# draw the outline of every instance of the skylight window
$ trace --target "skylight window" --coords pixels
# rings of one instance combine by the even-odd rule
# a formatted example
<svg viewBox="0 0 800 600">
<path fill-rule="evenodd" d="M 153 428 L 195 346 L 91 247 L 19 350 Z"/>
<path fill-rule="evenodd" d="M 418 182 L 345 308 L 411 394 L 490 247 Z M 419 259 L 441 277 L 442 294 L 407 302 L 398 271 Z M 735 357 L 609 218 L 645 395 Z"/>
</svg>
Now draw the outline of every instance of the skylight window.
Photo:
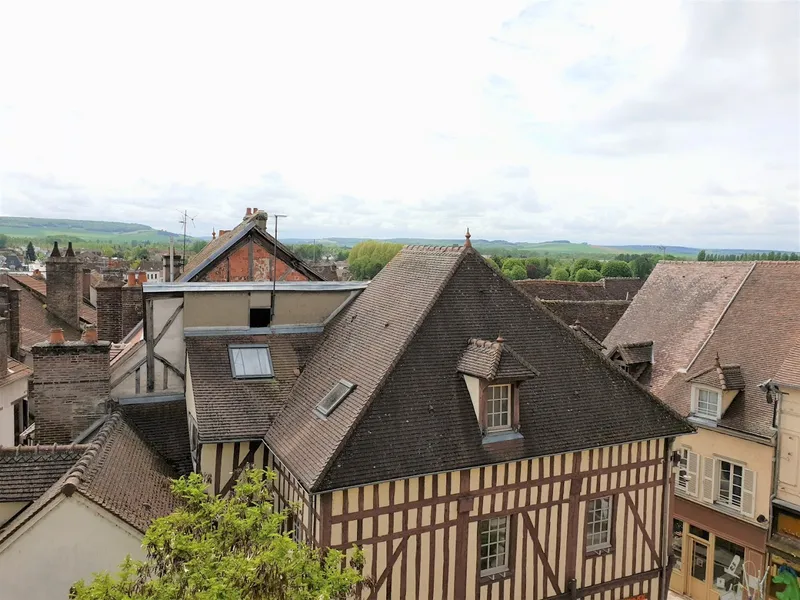
<svg viewBox="0 0 800 600">
<path fill-rule="evenodd" d="M 333 411 L 355 387 L 353 384 L 345 380 L 341 380 L 334 385 L 334 386 L 323 398 L 319 403 L 316 408 L 322 415 L 326 416 L 330 415 Z"/>
<path fill-rule="evenodd" d="M 229 346 L 229 351 L 233 376 L 236 378 L 268 378 L 274 376 L 269 349 L 266 345 L 241 345 L 239 346 Z"/>
</svg>

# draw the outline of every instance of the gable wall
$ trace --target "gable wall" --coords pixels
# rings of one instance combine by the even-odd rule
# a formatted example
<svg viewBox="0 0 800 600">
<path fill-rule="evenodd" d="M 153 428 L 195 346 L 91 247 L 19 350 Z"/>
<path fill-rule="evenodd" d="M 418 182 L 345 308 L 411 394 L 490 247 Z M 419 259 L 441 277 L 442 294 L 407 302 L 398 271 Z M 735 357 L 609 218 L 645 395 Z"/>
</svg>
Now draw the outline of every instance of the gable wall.
<svg viewBox="0 0 800 600">
<path fill-rule="evenodd" d="M 230 252 L 225 256 L 219 259 L 216 265 L 206 273 L 194 279 L 196 281 L 219 282 L 234 281 L 272 281 L 272 254 L 264 246 L 254 242 L 250 239 Z M 307 277 L 295 270 L 284 261 L 278 260 L 276 268 L 276 279 L 280 281 L 308 281 Z M 251 255 L 252 257 L 252 272 L 251 269 Z"/>
</svg>

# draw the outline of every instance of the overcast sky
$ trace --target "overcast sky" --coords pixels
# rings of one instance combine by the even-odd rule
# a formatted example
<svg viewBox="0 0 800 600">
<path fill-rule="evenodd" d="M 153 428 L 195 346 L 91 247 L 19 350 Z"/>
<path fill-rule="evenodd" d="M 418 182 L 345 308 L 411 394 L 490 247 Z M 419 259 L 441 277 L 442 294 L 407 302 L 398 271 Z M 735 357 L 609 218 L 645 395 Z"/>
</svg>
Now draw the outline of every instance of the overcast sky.
<svg viewBox="0 0 800 600">
<path fill-rule="evenodd" d="M 657 243 L 712 247 L 800 249 L 799 3 L 795 1 L 610 1 L 377 1 L 216 3 L 161 1 L 150 3 L 8 2 L 0 7 L 0 214 L 133 221 L 177 231 L 180 208 L 196 216 L 196 235 L 234 226 L 249 205 L 290 215 L 281 224 L 282 236 L 460 237 L 469 225 L 474 237 L 528 241 L 564 239 L 594 243 Z"/>
</svg>

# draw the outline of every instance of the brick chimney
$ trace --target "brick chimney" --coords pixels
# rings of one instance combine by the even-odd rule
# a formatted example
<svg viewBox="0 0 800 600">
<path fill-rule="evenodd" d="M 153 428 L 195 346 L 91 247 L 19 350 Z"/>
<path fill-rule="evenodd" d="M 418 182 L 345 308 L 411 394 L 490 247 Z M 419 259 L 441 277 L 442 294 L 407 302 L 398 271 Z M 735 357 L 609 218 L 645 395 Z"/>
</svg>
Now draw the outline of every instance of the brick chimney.
<svg viewBox="0 0 800 600">
<path fill-rule="evenodd" d="M 97 332 L 100 339 L 115 343 L 120 342 L 127 332 L 123 332 L 122 301 L 122 282 L 114 281 L 104 281 L 97 285 Z"/>
<path fill-rule="evenodd" d="M 0 318 L 8 319 L 10 312 L 10 308 L 9 295 L 10 289 L 8 285 L 0 285 Z M 2 358 L 7 357 L 10 353 L 10 340 L 7 332 L 8 330 L 8 324 L 6 323 L 4 330 L 5 334 L 3 337 L 3 353 Z M 4 362 L 0 362 L 0 367 L 6 363 Z"/>
<path fill-rule="evenodd" d="M 22 357 L 20 351 L 20 289 L 9 289 L 9 318 L 8 325 L 9 347 L 10 355 L 18 361 L 22 361 Z"/>
<path fill-rule="evenodd" d="M 253 213 L 252 210 L 252 208 L 248 207 L 247 209 L 246 207 L 246 212 L 244 217 L 243 220 L 247 220 L 250 219 Z"/>
<path fill-rule="evenodd" d="M 30 395 L 36 414 L 36 439 L 39 444 L 68 444 L 106 413 L 106 404 L 109 398 L 110 386 L 109 361 L 110 341 L 90 342 L 91 336 L 84 340 L 76 342 L 63 342 L 63 332 L 56 330 L 51 333 L 51 341 L 35 344 L 32 348 L 34 373 L 32 379 Z"/>
<path fill-rule="evenodd" d="M 92 278 L 91 273 L 91 269 L 83 268 L 82 271 L 82 298 L 88 301 L 91 299 L 91 284 Z"/>
<path fill-rule="evenodd" d="M 7 331 L 8 325 L 8 319 L 0 316 L 0 382 L 8 375 L 8 355 L 7 351 L 8 343 L 8 335 Z"/>
<path fill-rule="evenodd" d="M 128 284 L 121 289 L 122 328 L 123 336 L 127 335 L 142 319 L 143 315 L 143 290 L 142 286 L 139 282 L 137 273 L 128 272 Z"/>
<path fill-rule="evenodd" d="M 55 242 L 50 256 L 46 262 L 47 270 L 46 274 L 47 310 L 76 329 L 80 329 L 80 308 L 82 300 L 81 283 L 82 272 L 79 259 L 75 255 L 70 241 L 67 251 L 62 257 L 58 247 L 58 242 Z"/>
</svg>

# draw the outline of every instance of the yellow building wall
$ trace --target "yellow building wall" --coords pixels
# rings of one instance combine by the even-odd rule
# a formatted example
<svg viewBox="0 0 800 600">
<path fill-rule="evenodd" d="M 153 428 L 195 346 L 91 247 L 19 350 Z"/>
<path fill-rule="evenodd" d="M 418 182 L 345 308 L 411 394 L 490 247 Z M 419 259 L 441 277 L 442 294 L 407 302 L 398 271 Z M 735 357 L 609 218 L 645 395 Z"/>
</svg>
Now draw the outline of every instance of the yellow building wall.
<svg viewBox="0 0 800 600">
<path fill-rule="evenodd" d="M 219 444 L 202 444 L 200 451 L 200 472 L 209 478 L 209 492 L 215 494 L 226 494 L 233 485 L 240 472 L 241 468 L 247 464 L 251 464 L 262 469 L 266 465 L 265 458 L 265 448 L 262 442 L 254 441 L 244 441 Z"/>
<path fill-rule="evenodd" d="M 770 516 L 770 499 L 772 487 L 772 476 L 774 447 L 702 428 L 698 428 L 697 433 L 690 436 L 683 436 L 676 441 L 676 448 L 687 447 L 700 456 L 726 458 L 742 464 L 756 473 L 755 500 L 754 518 L 749 518 L 743 515 L 738 515 L 742 519 L 755 525 L 757 515 Z M 697 497 L 691 497 L 696 501 L 701 502 L 699 492 Z"/>
<path fill-rule="evenodd" d="M 781 500 L 800 506 L 800 389 L 785 387 L 781 387 L 784 394 L 779 404 L 779 436 L 778 443 L 779 447 L 777 497 Z"/>
<path fill-rule="evenodd" d="M 570 573 L 576 579 L 578 591 L 591 600 L 620 600 L 641 594 L 656 599 L 663 546 L 661 529 L 664 498 L 672 468 L 665 461 L 666 441 L 652 441 L 408 479 L 333 492 L 322 497 L 322 544 L 347 551 L 355 543 L 363 549 L 365 561 L 364 574 L 374 582 L 374 592 L 364 587 L 361 597 L 382 600 L 406 599 L 455 600 L 478 598 L 489 600 L 541 599 L 568 592 L 567 583 Z M 479 570 L 479 523 L 487 518 L 510 515 L 511 570 L 506 577 L 481 578 Z M 612 496 L 612 548 L 599 554 L 585 552 L 586 505 L 591 499 Z M 604 585 L 617 578 L 619 585 Z"/>
</svg>

